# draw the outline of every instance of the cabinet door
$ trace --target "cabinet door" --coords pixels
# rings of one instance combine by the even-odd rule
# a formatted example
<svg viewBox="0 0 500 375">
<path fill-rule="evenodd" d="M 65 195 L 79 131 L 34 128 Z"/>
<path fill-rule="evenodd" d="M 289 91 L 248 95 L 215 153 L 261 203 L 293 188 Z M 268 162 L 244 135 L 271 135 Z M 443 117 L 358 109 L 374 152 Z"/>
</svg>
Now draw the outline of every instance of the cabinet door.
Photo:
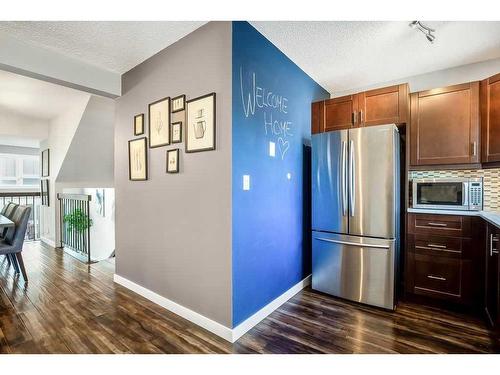
<svg viewBox="0 0 500 375">
<path fill-rule="evenodd" d="M 500 73 L 481 82 L 481 109 L 482 143 L 482 162 L 500 162 Z"/>
<path fill-rule="evenodd" d="M 487 236 L 488 241 L 486 255 L 486 269 L 485 292 L 485 306 L 486 312 L 491 324 L 495 325 L 498 321 L 499 305 L 499 257 L 498 253 L 499 245 L 499 230 L 495 227 L 491 225 L 488 225 Z"/>
<path fill-rule="evenodd" d="M 320 133 L 324 131 L 324 101 L 322 101 L 318 102 L 312 103 L 311 108 L 311 133 L 313 134 Z"/>
<path fill-rule="evenodd" d="M 359 120 L 361 126 L 367 126 L 393 123 L 398 124 L 407 122 L 408 102 L 408 84 L 402 84 L 389 87 L 368 91 L 358 94 Z"/>
<path fill-rule="evenodd" d="M 411 94 L 410 155 L 411 153 L 410 165 L 416 166 L 423 165 L 434 165 L 479 163 L 479 125 L 480 121 L 479 110 L 479 82 L 458 85 Z"/>
<path fill-rule="evenodd" d="M 336 98 L 325 101 L 325 131 L 347 129 L 358 125 L 357 110 L 357 95 L 350 95 L 342 97 Z"/>
</svg>

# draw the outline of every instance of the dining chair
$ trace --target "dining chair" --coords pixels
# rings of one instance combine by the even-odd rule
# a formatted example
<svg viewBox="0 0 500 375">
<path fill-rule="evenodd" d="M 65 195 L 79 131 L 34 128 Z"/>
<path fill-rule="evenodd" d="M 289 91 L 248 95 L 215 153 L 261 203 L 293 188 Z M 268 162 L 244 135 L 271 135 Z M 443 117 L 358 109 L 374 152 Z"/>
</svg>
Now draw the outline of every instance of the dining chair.
<svg viewBox="0 0 500 375">
<path fill-rule="evenodd" d="M 2 214 L 10 219 L 19 205 L 15 203 L 11 202 L 10 201 L 5 210 L 5 213 L 2 213 Z"/>
<path fill-rule="evenodd" d="M 5 203 L 0 214 L 6 217 L 8 217 L 13 214 L 14 211 L 16 207 L 16 204 L 12 202 L 8 202 L 5 206 Z M 4 229 L 0 229 L 0 240 L 4 238 L 7 233 L 8 229 L 9 228 L 2 228 Z M 11 259 L 10 255 L 6 255 L 6 257 L 9 267 L 11 264 Z"/>
<path fill-rule="evenodd" d="M 15 224 L 14 230 L 8 231 L 4 239 L 0 240 L 0 255 L 6 255 L 10 256 L 10 260 L 13 265 L 16 272 L 17 273 L 21 272 L 25 281 L 28 281 L 27 275 L 22 256 L 22 252 L 24 241 L 26 231 L 31 210 L 31 208 L 27 206 L 18 206 L 15 211 L 11 219 Z"/>
<path fill-rule="evenodd" d="M 14 214 L 16 209 L 17 209 L 18 205 L 12 202 L 9 202 L 4 208 L 2 214 L 4 216 L 8 218 L 9 219 L 11 219 Z M 0 239 L 2 239 L 6 236 L 9 229 L 10 228 L 4 228 L 0 230 Z"/>
<path fill-rule="evenodd" d="M 10 202 L 9 201 L 6 205 L 4 202 L 4 205 L 0 213 L 2 215 L 4 215 L 7 209 L 12 203 Z"/>
</svg>

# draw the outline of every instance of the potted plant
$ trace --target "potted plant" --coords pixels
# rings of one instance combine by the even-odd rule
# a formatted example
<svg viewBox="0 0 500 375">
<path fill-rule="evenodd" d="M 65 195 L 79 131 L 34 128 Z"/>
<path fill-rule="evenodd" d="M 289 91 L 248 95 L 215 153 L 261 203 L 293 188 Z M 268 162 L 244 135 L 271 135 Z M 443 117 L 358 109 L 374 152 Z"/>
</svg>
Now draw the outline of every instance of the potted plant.
<svg viewBox="0 0 500 375">
<path fill-rule="evenodd" d="M 64 215 L 63 220 L 67 225 L 66 229 L 70 232 L 74 231 L 81 235 L 94 224 L 92 220 L 81 208 L 76 208 L 69 214 Z M 83 239 L 84 249 L 86 249 L 86 235 L 82 235 Z"/>
</svg>

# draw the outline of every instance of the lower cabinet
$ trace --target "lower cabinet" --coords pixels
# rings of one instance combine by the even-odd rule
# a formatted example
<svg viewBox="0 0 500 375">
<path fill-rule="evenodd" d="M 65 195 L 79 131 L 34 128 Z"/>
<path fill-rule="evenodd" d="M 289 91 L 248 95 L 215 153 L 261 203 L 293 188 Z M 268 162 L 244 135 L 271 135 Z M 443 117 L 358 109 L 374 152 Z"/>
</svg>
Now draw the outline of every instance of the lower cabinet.
<svg viewBox="0 0 500 375">
<path fill-rule="evenodd" d="M 500 285 L 499 248 L 500 229 L 488 223 L 487 230 L 486 263 L 485 264 L 486 269 L 485 276 L 485 293 L 484 304 L 487 317 L 491 325 L 498 326 L 500 322 Z"/>
<path fill-rule="evenodd" d="M 408 227 L 405 272 L 405 288 L 407 293 L 432 299 L 449 301 L 454 303 L 473 307 L 480 306 L 482 298 L 482 284 L 481 280 L 484 258 L 484 243 L 480 229 L 482 222 L 480 218 L 467 216 L 416 214 L 410 213 L 408 217 Z"/>
</svg>

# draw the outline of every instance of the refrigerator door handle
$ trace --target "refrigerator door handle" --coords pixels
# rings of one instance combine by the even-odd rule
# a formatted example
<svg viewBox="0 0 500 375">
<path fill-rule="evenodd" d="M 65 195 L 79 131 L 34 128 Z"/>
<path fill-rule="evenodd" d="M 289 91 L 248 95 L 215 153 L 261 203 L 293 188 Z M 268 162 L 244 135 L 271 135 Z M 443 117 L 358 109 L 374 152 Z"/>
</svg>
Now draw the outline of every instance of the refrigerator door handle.
<svg viewBox="0 0 500 375">
<path fill-rule="evenodd" d="M 350 139 L 349 152 L 349 208 L 350 216 L 354 217 L 355 209 L 355 176 L 354 145 L 354 141 Z"/>
<path fill-rule="evenodd" d="M 349 246 L 364 247 L 369 248 L 388 249 L 391 247 L 388 245 L 367 244 L 352 242 L 331 239 L 319 237 L 315 237 L 316 240 L 333 243 L 345 245 Z"/>
<path fill-rule="evenodd" d="M 341 182 L 342 186 L 341 188 L 342 200 L 342 215 L 345 216 L 347 215 L 347 174 L 346 168 L 347 164 L 347 142 L 342 140 L 342 144 L 341 149 L 342 147 L 341 156 Z"/>
</svg>

